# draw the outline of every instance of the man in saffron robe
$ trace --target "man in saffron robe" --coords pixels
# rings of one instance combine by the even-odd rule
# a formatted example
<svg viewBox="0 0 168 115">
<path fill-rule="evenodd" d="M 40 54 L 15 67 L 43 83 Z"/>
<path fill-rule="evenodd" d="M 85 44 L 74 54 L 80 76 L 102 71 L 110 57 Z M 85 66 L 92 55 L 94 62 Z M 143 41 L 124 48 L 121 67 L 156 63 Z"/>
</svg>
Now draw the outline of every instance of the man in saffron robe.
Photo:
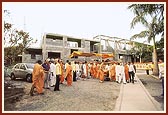
<svg viewBox="0 0 168 115">
<path fill-rule="evenodd" d="M 36 89 L 39 95 L 40 94 L 45 94 L 43 93 L 44 79 L 44 71 L 42 65 L 41 67 L 42 61 L 40 60 L 38 60 L 36 64 L 34 66 L 32 76 L 32 82 L 33 80 L 32 86 L 30 91 L 30 95 L 33 96 L 34 88 L 36 88 Z"/>
<path fill-rule="evenodd" d="M 72 69 L 70 61 L 66 66 L 66 69 L 65 78 L 67 78 L 67 86 L 71 86 L 72 84 Z"/>
<path fill-rule="evenodd" d="M 110 76 L 111 81 L 116 81 L 115 73 L 116 75 L 115 70 L 115 65 L 113 61 L 110 67 L 109 78 Z"/>
<path fill-rule="evenodd" d="M 104 80 L 104 63 L 103 61 L 100 65 L 99 70 L 99 76 L 100 82 L 101 84 Z"/>
<path fill-rule="evenodd" d="M 92 78 L 94 78 L 94 68 L 92 67 L 94 67 L 93 63 L 91 63 L 90 72 Z"/>
<path fill-rule="evenodd" d="M 96 78 L 99 79 L 99 77 L 100 71 L 99 73 L 100 69 L 100 65 L 98 61 L 96 68 Z"/>
<path fill-rule="evenodd" d="M 93 78 L 96 78 L 96 74 L 97 70 L 96 71 L 97 67 L 97 64 L 95 62 L 93 65 Z"/>
<path fill-rule="evenodd" d="M 128 84 L 129 80 L 129 68 L 126 62 L 124 66 L 125 74 L 126 81 Z"/>
<path fill-rule="evenodd" d="M 61 71 L 60 82 L 62 84 L 64 80 L 64 67 L 63 62 L 64 61 L 60 60 Z"/>
</svg>

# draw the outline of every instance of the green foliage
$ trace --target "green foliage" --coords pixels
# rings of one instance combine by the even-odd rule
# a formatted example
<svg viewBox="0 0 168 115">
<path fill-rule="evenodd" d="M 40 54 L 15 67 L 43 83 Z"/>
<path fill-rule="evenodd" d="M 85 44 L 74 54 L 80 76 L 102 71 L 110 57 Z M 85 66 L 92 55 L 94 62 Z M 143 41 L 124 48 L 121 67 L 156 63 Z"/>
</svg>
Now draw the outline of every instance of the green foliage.
<svg viewBox="0 0 168 115">
<path fill-rule="evenodd" d="M 15 62 L 15 60 L 18 56 L 18 55 L 22 54 L 22 52 L 32 44 L 37 42 L 37 40 L 34 40 L 31 36 L 30 38 L 29 33 L 22 30 L 19 30 L 13 27 L 13 24 L 12 24 L 8 22 L 4 21 L 4 43 L 5 49 L 4 53 L 5 55 L 5 59 L 9 59 L 13 61 L 11 62 Z M 9 16 L 9 11 L 5 10 L 4 9 L 4 14 Z"/>
<path fill-rule="evenodd" d="M 164 35 L 164 14 L 163 16 L 164 12 L 164 4 L 133 4 L 129 6 L 128 5 L 128 9 L 130 9 L 135 15 L 135 16 L 132 21 L 131 24 L 131 28 L 134 28 L 137 23 L 140 23 L 150 30 L 153 29 L 154 32 L 152 33 L 158 34 L 162 34 L 163 37 Z M 147 18 L 149 18 L 149 15 L 152 19 L 151 23 L 147 22 Z"/>
<path fill-rule="evenodd" d="M 157 54 L 156 49 L 157 49 L 155 41 L 155 36 L 161 34 L 163 39 L 164 35 L 164 14 L 163 16 L 164 10 L 164 4 L 133 4 L 129 6 L 128 9 L 132 10 L 135 15 L 135 16 L 131 23 L 131 28 L 135 28 L 133 27 L 138 23 L 140 23 L 146 27 L 146 30 L 143 31 L 138 34 L 135 35 L 131 37 L 131 39 L 142 38 L 143 38 L 147 37 L 147 41 L 150 42 L 152 39 L 153 41 L 153 53 L 154 69 L 153 73 L 154 75 L 158 75 L 158 69 Z M 147 22 L 147 18 L 149 18 L 149 16 L 150 16 L 152 20 L 150 21 L 149 19 Z"/>
</svg>

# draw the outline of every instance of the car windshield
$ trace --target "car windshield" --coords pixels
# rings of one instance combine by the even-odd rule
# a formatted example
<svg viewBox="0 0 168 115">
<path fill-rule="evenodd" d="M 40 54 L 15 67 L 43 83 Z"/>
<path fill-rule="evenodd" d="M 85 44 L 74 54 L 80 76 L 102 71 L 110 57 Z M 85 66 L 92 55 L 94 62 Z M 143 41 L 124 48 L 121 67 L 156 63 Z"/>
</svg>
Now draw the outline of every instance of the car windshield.
<svg viewBox="0 0 168 115">
<path fill-rule="evenodd" d="M 30 63 L 26 64 L 27 68 L 32 69 L 34 68 L 34 64 L 30 64 L 32 63 L 28 64 Z"/>
</svg>

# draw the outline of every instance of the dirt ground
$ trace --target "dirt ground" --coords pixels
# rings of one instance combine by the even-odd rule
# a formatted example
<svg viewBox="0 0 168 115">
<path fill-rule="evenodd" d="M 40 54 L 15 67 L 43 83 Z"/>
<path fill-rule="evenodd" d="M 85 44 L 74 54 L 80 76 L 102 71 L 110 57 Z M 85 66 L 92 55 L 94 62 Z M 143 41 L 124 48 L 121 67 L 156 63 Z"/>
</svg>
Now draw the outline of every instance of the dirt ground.
<svg viewBox="0 0 168 115">
<path fill-rule="evenodd" d="M 82 111 L 86 112 L 87 111 L 95 112 L 104 111 L 113 111 L 116 103 L 116 101 L 119 95 L 120 89 L 121 84 L 114 82 L 105 81 L 104 83 L 98 83 L 100 82 L 96 79 L 87 79 L 86 81 L 80 80 L 76 81 L 78 82 L 73 82 L 73 85 L 69 87 L 67 86 L 65 81 L 64 84 L 60 84 L 60 87 L 61 91 L 53 91 L 54 88 L 52 87 L 49 89 L 44 89 L 44 95 L 39 95 L 35 94 L 34 96 L 30 96 L 29 93 L 32 84 L 19 79 L 14 81 L 10 80 L 10 78 L 6 77 L 4 83 L 4 111 L 19 111 L 17 112 L 25 111 L 27 112 L 32 111 L 39 111 L 62 112 L 66 111 L 64 112 L 71 111 L 69 112 L 78 111 L 76 112 Z M 162 92 L 161 81 L 156 79 L 151 76 L 147 76 L 144 71 L 140 71 L 136 73 L 138 77 L 148 91 L 155 99 L 157 101 L 162 104 L 162 109 L 164 109 L 164 98 L 160 96 Z"/>
<path fill-rule="evenodd" d="M 28 83 L 21 80 L 12 81 L 6 78 L 5 82 L 12 82 L 9 84 L 13 84 L 15 86 L 8 86 L 8 87 L 4 85 L 5 87 L 4 98 L 11 97 L 11 95 L 15 95 L 16 95 L 12 97 L 10 102 L 9 99 L 4 99 L 4 110 L 7 111 L 59 111 L 109 111 L 113 111 L 114 107 L 115 107 L 116 99 L 118 98 L 120 90 L 120 84 L 119 84 L 115 82 L 106 81 L 103 83 L 99 83 L 98 79 L 88 79 L 84 81 L 82 80 L 78 80 L 77 82 L 73 82 L 73 85 L 68 87 L 67 85 L 66 87 L 66 82 L 63 83 L 65 84 L 60 84 L 60 90 L 62 91 L 53 91 L 54 87 L 50 87 L 50 89 L 44 89 L 44 95 L 39 95 L 35 94 L 34 96 L 30 96 L 29 93 L 31 87 L 31 83 Z M 21 92 L 17 95 L 17 90 Z M 13 87 L 14 88 L 9 88 L 9 87 Z M 10 89 L 14 89 L 15 90 L 10 90 Z"/>
<path fill-rule="evenodd" d="M 20 86 L 22 87 L 18 87 L 17 84 L 16 84 L 11 81 L 7 80 L 6 82 L 5 80 L 4 87 L 4 110 L 6 111 L 10 111 L 15 110 L 15 103 L 20 100 L 20 99 L 24 94 L 24 87 Z"/>
</svg>

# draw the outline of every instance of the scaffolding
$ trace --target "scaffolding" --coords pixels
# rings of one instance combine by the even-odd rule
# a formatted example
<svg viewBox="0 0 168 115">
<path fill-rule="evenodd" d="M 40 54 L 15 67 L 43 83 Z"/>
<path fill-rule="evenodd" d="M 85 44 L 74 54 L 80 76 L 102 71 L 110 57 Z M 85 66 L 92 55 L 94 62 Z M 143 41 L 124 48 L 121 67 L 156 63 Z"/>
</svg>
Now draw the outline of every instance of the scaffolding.
<svg viewBox="0 0 168 115">
<path fill-rule="evenodd" d="M 119 60 L 123 61 L 124 62 L 132 61 L 132 57 L 133 55 L 131 51 L 132 47 L 133 49 L 134 43 L 135 42 L 126 39 L 115 37 L 108 36 L 104 35 L 98 35 L 92 38 L 100 41 L 99 48 L 99 53 L 113 53 L 114 55 L 114 60 L 118 61 Z"/>
</svg>

